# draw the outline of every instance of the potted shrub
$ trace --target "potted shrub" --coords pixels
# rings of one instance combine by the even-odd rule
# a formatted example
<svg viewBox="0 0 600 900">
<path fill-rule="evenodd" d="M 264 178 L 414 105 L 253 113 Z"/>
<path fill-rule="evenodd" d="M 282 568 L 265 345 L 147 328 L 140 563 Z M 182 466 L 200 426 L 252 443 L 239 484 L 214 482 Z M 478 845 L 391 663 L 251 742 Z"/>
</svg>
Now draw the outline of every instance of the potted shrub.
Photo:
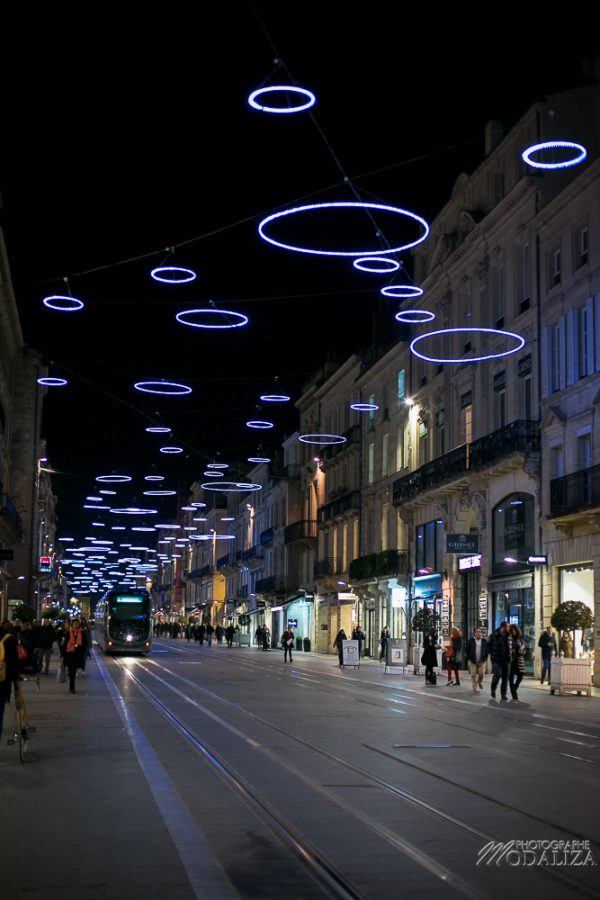
<svg viewBox="0 0 600 900">
<path fill-rule="evenodd" d="M 565 656 L 572 658 L 575 656 L 575 632 L 581 630 L 583 639 L 586 630 L 592 628 L 594 624 L 594 617 L 590 609 L 582 601 L 568 601 L 559 604 L 551 618 L 551 623 L 561 634 L 565 632 L 571 637 L 570 646 L 565 651 Z"/>
</svg>

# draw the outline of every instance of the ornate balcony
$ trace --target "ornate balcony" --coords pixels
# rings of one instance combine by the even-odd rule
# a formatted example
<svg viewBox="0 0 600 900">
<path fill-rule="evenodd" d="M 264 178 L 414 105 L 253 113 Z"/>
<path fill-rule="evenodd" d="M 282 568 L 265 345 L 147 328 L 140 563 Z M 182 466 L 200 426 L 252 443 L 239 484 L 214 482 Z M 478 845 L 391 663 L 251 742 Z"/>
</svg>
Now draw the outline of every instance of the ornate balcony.
<svg viewBox="0 0 600 900">
<path fill-rule="evenodd" d="M 235 560 L 232 553 L 223 556 L 217 559 L 216 564 L 217 569 L 220 574 L 226 576 L 230 576 L 236 574 L 239 570 L 239 565 Z"/>
<path fill-rule="evenodd" d="M 243 566 L 251 570 L 259 568 L 264 564 L 264 558 L 256 546 L 254 546 L 242 551 L 241 556 L 241 561 Z"/>
<path fill-rule="evenodd" d="M 352 582 L 396 577 L 408 574 L 408 550 L 389 549 L 376 554 L 370 554 L 357 558 L 350 563 L 349 576 Z"/>
<path fill-rule="evenodd" d="M 301 541 L 312 542 L 317 539 L 317 522 L 314 520 L 301 520 L 286 526 L 284 532 L 284 543 L 287 545 Z"/>
<path fill-rule="evenodd" d="M 592 508 L 600 506 L 600 465 L 596 465 L 550 481 L 550 516 L 554 518 L 575 514 L 581 511 L 588 511 Z"/>
<path fill-rule="evenodd" d="M 318 523 L 323 524 L 336 517 L 342 515 L 346 512 L 354 510 L 360 510 L 361 498 L 360 491 L 348 491 L 318 509 L 317 513 L 318 517 Z"/>
<path fill-rule="evenodd" d="M 314 562 L 314 577 L 317 578 L 333 575 L 342 574 L 342 558 L 325 558 Z"/>
<path fill-rule="evenodd" d="M 287 590 L 287 576 L 281 576 L 274 575 L 256 580 L 255 590 L 257 594 L 285 594 Z"/>
</svg>

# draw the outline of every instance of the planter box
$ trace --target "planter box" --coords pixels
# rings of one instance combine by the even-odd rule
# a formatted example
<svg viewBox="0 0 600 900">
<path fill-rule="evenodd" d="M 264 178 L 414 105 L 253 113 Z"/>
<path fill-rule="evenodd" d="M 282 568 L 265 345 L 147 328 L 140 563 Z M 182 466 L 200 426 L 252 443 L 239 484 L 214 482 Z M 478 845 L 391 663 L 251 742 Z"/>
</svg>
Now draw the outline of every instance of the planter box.
<svg viewBox="0 0 600 900">
<path fill-rule="evenodd" d="M 592 672 L 590 659 L 573 659 L 561 657 L 552 660 L 550 675 L 550 688 L 551 694 L 561 694 L 577 692 L 578 695 L 584 693 L 591 697 L 591 678 Z"/>
</svg>

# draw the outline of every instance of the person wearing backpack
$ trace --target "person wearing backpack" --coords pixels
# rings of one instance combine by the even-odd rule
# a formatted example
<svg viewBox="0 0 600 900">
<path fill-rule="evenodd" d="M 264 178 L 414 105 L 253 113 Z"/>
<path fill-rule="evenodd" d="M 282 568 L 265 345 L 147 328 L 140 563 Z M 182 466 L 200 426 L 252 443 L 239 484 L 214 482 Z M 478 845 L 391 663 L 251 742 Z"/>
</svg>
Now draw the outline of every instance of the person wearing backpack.
<svg viewBox="0 0 600 900">
<path fill-rule="evenodd" d="M 2 727 L 5 705 L 10 699 L 11 690 L 13 685 L 17 680 L 19 667 L 17 653 L 17 642 L 9 627 L 5 623 L 0 625 L 0 736 L 2 732 Z"/>
</svg>

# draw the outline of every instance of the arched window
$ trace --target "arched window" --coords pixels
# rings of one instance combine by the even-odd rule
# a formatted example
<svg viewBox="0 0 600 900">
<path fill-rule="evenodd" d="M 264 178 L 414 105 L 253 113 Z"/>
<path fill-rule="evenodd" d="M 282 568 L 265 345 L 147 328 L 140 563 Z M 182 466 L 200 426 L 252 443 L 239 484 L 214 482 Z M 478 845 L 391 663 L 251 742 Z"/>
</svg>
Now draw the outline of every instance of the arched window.
<svg viewBox="0 0 600 900">
<path fill-rule="evenodd" d="M 493 551 L 492 568 L 495 573 L 503 573 L 529 567 L 528 556 L 535 554 L 535 534 L 534 513 L 535 503 L 533 495 L 522 493 L 515 493 L 508 496 L 493 509 Z"/>
</svg>

